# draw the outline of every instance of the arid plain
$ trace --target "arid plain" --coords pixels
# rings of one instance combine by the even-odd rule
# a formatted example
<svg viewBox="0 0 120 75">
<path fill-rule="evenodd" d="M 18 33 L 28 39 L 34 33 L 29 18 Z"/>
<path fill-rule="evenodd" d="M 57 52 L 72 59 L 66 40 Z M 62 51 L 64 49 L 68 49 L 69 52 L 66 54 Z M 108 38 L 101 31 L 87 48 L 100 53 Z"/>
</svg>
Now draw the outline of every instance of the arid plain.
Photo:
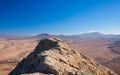
<svg viewBox="0 0 120 75">
<path fill-rule="evenodd" d="M 115 42 L 119 40 L 108 40 L 99 38 L 97 39 L 70 39 L 66 38 L 64 39 L 63 40 L 70 45 L 73 49 L 77 50 L 82 53 L 86 56 L 93 59 L 99 63 L 100 63 L 106 66 L 116 72 L 120 74 L 119 69 L 120 71 L 120 62 L 119 64 L 120 58 L 120 53 L 119 55 L 120 50 L 119 49 L 120 47 L 118 41 L 117 43 Z M 38 41 L 41 39 L 35 38 L 27 38 L 25 39 L 0 39 L 0 75 L 6 75 L 11 71 L 13 70 L 20 60 L 21 60 L 27 56 L 28 54 L 32 52 L 38 43 Z"/>
</svg>

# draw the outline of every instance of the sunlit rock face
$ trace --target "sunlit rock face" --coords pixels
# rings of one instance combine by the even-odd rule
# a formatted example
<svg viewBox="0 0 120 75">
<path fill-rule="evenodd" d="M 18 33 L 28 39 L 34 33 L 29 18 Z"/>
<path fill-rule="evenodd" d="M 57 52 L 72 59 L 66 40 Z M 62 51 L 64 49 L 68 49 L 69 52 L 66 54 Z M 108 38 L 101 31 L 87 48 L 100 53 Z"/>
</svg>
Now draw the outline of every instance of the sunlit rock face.
<svg viewBox="0 0 120 75">
<path fill-rule="evenodd" d="M 71 48 L 65 43 L 61 39 L 55 38 L 45 38 L 47 39 L 42 39 L 36 47 L 34 51 L 31 53 L 25 58 L 20 62 L 19 63 L 16 67 L 9 75 L 117 75 L 117 74 L 105 67 L 99 64 L 88 58 L 82 54 L 80 54 L 76 51 Z"/>
</svg>

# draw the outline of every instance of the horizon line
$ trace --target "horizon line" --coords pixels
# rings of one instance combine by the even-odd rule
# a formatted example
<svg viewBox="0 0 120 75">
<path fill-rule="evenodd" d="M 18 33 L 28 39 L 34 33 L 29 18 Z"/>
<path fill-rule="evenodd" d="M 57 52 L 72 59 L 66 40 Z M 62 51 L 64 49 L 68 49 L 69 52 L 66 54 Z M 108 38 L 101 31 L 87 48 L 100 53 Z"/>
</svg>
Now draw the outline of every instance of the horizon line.
<svg viewBox="0 0 120 75">
<path fill-rule="evenodd" d="M 107 33 L 96 31 L 89 31 L 87 32 L 74 33 L 70 33 L 64 34 L 66 33 L 62 34 L 64 33 L 50 33 L 44 32 L 38 33 L 34 33 L 30 34 L 32 33 L 28 34 L 30 33 L 22 34 L 24 33 L 19 34 L 15 34 L 5 33 L 0 33 L 0 35 L 4 35 L 8 36 L 6 35 L 16 36 L 14 35 L 21 36 L 34 36 L 42 34 L 55 35 L 69 35 L 67 36 L 72 35 L 77 35 L 86 34 L 95 33 L 99 33 L 105 35 L 120 35 L 120 33 Z"/>
</svg>

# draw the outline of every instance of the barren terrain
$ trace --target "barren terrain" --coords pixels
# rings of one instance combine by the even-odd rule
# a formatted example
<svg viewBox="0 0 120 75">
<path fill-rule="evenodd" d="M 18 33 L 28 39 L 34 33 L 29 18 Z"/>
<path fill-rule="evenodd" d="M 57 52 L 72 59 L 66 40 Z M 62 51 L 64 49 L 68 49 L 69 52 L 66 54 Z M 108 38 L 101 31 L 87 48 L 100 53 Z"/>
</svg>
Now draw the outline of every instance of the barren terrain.
<svg viewBox="0 0 120 75">
<path fill-rule="evenodd" d="M 26 39 L 16 40 L 12 40 L 0 39 L 0 75 L 6 75 L 13 69 L 14 69 L 18 62 L 25 57 L 26 57 L 27 53 L 28 55 L 33 49 L 34 51 L 34 47 L 35 47 L 37 42 L 33 39 L 32 40 L 30 39 Z"/>
<path fill-rule="evenodd" d="M 64 39 L 64 41 L 65 41 L 70 45 L 76 50 L 77 50 L 85 55 L 90 58 L 92 58 L 98 62 L 108 67 L 118 73 L 120 73 L 119 71 L 120 63 L 119 65 L 120 58 L 120 54 L 116 53 L 115 51 L 120 51 L 118 48 L 119 48 L 119 46 L 115 47 L 114 46 L 114 51 L 110 48 L 111 44 L 112 44 L 117 40 L 113 40 L 97 39 Z M 38 42 L 38 39 L 18 39 L 14 40 L 6 39 L 0 39 L 0 75 L 6 75 L 13 69 L 14 69 L 18 62 L 25 57 L 31 52 L 33 51 Z"/>
</svg>

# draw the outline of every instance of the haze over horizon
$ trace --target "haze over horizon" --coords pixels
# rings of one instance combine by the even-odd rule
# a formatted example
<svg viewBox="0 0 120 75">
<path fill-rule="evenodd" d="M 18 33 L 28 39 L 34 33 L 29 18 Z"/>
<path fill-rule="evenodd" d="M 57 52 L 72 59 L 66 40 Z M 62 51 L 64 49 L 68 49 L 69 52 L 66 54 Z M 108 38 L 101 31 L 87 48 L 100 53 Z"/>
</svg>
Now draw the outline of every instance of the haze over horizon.
<svg viewBox="0 0 120 75">
<path fill-rule="evenodd" d="M 99 32 L 111 34 L 120 34 L 120 0 L 74 0 L 76 1 L 71 0 L 67 1 L 69 0 L 33 0 L 0 0 L 0 33 L 10 34 L 14 34 L 33 35 L 42 33 L 59 34 L 77 34 L 89 32 Z"/>
</svg>

